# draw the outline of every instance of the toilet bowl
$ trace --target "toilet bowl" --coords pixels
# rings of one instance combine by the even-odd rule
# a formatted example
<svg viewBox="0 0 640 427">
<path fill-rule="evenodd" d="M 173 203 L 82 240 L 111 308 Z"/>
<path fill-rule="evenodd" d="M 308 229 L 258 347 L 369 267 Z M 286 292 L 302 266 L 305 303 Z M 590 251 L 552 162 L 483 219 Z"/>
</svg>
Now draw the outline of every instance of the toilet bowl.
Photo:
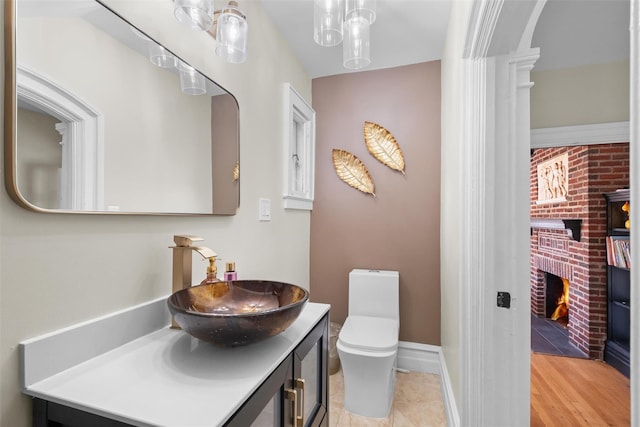
<svg viewBox="0 0 640 427">
<path fill-rule="evenodd" d="M 355 269 L 349 273 L 349 289 L 348 316 L 340 331 L 336 345 L 342 367 L 344 379 L 344 406 L 346 410 L 355 414 L 375 418 L 384 418 L 389 414 L 395 387 L 395 371 L 397 356 L 399 324 L 399 273 L 394 271 L 387 271 Z"/>
</svg>

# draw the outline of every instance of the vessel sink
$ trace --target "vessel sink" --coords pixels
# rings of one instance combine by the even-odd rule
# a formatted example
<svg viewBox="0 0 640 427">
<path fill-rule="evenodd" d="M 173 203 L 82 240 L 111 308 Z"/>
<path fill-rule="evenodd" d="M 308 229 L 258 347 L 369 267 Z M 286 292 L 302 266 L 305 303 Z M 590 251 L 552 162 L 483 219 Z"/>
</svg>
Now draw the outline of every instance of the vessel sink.
<svg viewBox="0 0 640 427">
<path fill-rule="evenodd" d="M 309 291 L 296 285 L 273 281 L 251 280 L 237 280 L 194 286 L 173 293 L 166 301 L 176 323 L 186 332 L 199 339 L 221 346 L 239 346 L 254 343 L 276 335 L 287 329 L 299 315 L 309 296 Z"/>
</svg>

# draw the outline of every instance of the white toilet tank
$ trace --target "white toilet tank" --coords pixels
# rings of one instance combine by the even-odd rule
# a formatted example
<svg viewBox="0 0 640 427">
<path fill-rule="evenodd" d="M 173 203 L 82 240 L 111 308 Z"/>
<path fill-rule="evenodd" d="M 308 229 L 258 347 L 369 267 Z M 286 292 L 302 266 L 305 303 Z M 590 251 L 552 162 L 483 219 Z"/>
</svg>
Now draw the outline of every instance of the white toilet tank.
<svg viewBox="0 0 640 427">
<path fill-rule="evenodd" d="M 349 316 L 363 316 L 380 317 L 394 319 L 399 319 L 399 273 L 396 271 L 372 270 L 362 269 L 353 269 L 349 275 L 349 299 L 348 306 Z"/>
</svg>

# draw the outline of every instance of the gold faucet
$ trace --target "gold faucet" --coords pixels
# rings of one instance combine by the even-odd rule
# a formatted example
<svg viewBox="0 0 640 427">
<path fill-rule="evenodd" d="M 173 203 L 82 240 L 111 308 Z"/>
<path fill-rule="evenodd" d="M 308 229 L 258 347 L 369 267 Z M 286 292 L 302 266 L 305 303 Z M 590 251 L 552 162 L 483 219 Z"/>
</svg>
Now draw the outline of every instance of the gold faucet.
<svg viewBox="0 0 640 427">
<path fill-rule="evenodd" d="M 208 273 L 212 273 L 215 278 L 217 270 L 215 264 L 217 253 L 209 248 L 201 246 L 192 246 L 196 242 L 205 240 L 201 237 L 190 235 L 174 235 L 174 242 L 177 246 L 170 246 L 173 251 L 172 286 L 172 293 L 185 289 L 192 286 L 192 251 L 198 252 L 203 258 L 209 260 L 209 266 L 207 270 Z M 172 328 L 179 328 L 179 326 L 172 319 Z"/>
<path fill-rule="evenodd" d="M 204 259 L 208 259 L 210 263 L 210 269 L 215 269 L 215 260 L 218 254 L 209 248 L 201 246 L 192 246 L 196 242 L 205 240 L 201 237 L 190 235 L 174 235 L 174 241 L 177 246 L 170 246 L 173 250 L 173 276 L 172 280 L 174 293 L 178 291 L 192 286 L 192 251 L 198 252 Z"/>
</svg>

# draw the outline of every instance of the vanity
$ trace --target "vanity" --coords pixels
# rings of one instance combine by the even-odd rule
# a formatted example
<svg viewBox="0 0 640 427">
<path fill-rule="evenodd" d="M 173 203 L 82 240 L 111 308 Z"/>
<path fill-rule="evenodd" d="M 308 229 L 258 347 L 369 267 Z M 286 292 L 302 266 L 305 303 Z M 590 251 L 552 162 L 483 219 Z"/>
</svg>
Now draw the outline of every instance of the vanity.
<svg viewBox="0 0 640 427">
<path fill-rule="evenodd" d="M 328 426 L 328 374 L 329 304 L 307 303 L 296 321 L 279 335 L 251 345 L 236 347 L 218 347 L 194 338 L 180 330 L 169 328 L 170 316 L 166 307 L 166 297 L 142 305 L 56 332 L 22 342 L 20 348 L 23 392 L 33 398 L 33 426 L 163 426 L 167 427 L 240 426 Z"/>
</svg>

